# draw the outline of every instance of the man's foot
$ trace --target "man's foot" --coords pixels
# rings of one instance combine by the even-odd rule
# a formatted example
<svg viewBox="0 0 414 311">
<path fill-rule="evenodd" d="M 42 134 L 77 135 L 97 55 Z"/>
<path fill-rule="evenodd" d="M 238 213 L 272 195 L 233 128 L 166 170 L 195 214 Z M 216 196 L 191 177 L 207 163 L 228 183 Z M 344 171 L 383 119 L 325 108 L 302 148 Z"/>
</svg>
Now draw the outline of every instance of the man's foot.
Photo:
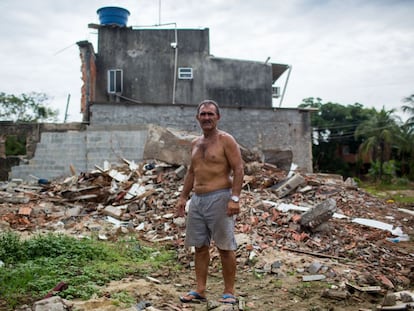
<svg viewBox="0 0 414 311">
<path fill-rule="evenodd" d="M 237 303 L 237 299 L 234 295 L 230 294 L 223 294 L 221 299 L 219 299 L 219 302 L 229 304 L 235 304 Z"/>
<path fill-rule="evenodd" d="M 191 291 L 186 294 L 187 295 L 181 296 L 179 298 L 182 303 L 197 303 L 204 302 L 207 300 L 206 297 L 201 296 L 200 294 L 194 291 Z"/>
</svg>

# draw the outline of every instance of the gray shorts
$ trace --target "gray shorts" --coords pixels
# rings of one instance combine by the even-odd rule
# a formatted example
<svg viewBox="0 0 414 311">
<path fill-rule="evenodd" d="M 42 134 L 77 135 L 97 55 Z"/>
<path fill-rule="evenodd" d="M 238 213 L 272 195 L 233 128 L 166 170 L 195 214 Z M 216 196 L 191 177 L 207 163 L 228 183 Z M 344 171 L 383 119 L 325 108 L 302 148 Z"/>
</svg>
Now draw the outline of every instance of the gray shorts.
<svg viewBox="0 0 414 311">
<path fill-rule="evenodd" d="M 234 235 L 235 217 L 227 215 L 227 205 L 230 199 L 231 193 L 231 189 L 223 189 L 204 194 L 192 194 L 187 217 L 185 247 L 193 246 L 198 247 L 205 246 L 209 246 L 212 239 L 220 250 L 236 250 L 237 246 Z"/>
</svg>

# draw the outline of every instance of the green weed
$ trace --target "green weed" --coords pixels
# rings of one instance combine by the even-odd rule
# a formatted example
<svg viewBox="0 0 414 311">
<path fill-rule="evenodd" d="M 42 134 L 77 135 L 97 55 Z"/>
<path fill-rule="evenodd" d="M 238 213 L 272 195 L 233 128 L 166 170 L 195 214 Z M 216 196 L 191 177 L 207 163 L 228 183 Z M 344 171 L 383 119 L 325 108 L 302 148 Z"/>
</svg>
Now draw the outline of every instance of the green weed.
<svg viewBox="0 0 414 311">
<path fill-rule="evenodd" d="M 162 267 L 176 265 L 175 253 L 161 248 L 157 250 L 141 245 L 137 239 L 129 238 L 115 242 L 104 242 L 91 239 L 83 239 L 79 240 L 68 236 L 56 234 L 39 235 L 27 240 L 22 241 L 16 233 L 9 232 L 0 234 L 0 260 L 5 264 L 0 269 L 0 306 L 5 304 L 10 311 L 20 304 L 31 302 L 42 298 L 61 282 L 67 283 L 68 288 L 56 294 L 63 298 L 70 299 L 78 298 L 88 299 L 93 295 L 99 295 L 100 287 L 113 280 L 119 280 L 127 276 L 144 276 Z M 122 302 L 126 299 L 116 298 Z"/>
</svg>

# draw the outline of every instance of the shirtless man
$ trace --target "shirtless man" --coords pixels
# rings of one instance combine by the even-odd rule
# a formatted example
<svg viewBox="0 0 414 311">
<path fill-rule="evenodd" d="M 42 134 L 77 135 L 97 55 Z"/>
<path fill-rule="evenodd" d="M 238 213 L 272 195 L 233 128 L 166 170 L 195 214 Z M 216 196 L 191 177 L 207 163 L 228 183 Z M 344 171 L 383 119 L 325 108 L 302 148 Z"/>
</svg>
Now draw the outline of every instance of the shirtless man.
<svg viewBox="0 0 414 311">
<path fill-rule="evenodd" d="M 211 100 L 205 100 L 199 104 L 196 118 L 204 134 L 192 141 L 192 151 L 191 162 L 184 180 L 184 186 L 176 206 L 179 215 L 184 217 L 186 203 L 191 191 L 193 191 L 187 217 L 185 247 L 195 246 L 195 263 L 196 289 L 179 298 L 183 302 L 206 301 L 206 287 L 210 254 L 209 250 L 211 240 L 214 240 L 215 244 L 219 251 L 222 265 L 222 271 L 224 282 L 224 288 L 223 295 L 219 301 L 223 303 L 236 303 L 235 290 L 236 262 L 235 251 L 237 247 L 234 234 L 235 215 L 240 212 L 239 198 L 242 186 L 244 170 L 239 146 L 234 138 L 229 134 L 218 129 L 217 125 L 220 118 L 220 112 L 217 103 Z"/>
</svg>

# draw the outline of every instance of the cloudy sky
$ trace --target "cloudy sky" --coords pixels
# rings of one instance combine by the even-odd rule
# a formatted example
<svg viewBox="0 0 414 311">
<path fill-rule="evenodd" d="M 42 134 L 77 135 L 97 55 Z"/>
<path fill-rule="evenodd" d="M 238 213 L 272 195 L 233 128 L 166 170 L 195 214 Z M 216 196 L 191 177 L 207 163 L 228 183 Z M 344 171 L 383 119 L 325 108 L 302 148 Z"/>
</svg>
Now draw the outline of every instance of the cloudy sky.
<svg viewBox="0 0 414 311">
<path fill-rule="evenodd" d="M 333 102 L 345 105 L 359 103 L 368 108 L 396 109 L 404 120 L 400 110 L 402 99 L 414 93 L 414 0 L 288 0 L 139 0 L 135 1 L 93 0 L 0 0 L 0 57 L 1 61 L 0 92 L 17 95 L 22 93 L 39 92 L 46 93 L 50 99 L 50 107 L 60 110 L 59 121 L 64 120 L 69 95 L 67 122 L 80 121 L 80 96 L 81 80 L 79 50 L 76 41 L 88 40 L 96 46 L 97 31 L 88 27 L 88 23 L 100 23 L 96 10 L 105 6 L 120 6 L 131 11 L 127 26 L 137 26 L 176 23 L 178 28 L 210 28 L 210 52 L 217 57 L 264 61 L 270 56 L 270 62 L 288 64 L 292 66 L 282 107 L 296 107 L 307 97 L 319 97 L 324 102 Z M 282 86 L 286 80 L 286 75 L 279 81 Z"/>
</svg>

